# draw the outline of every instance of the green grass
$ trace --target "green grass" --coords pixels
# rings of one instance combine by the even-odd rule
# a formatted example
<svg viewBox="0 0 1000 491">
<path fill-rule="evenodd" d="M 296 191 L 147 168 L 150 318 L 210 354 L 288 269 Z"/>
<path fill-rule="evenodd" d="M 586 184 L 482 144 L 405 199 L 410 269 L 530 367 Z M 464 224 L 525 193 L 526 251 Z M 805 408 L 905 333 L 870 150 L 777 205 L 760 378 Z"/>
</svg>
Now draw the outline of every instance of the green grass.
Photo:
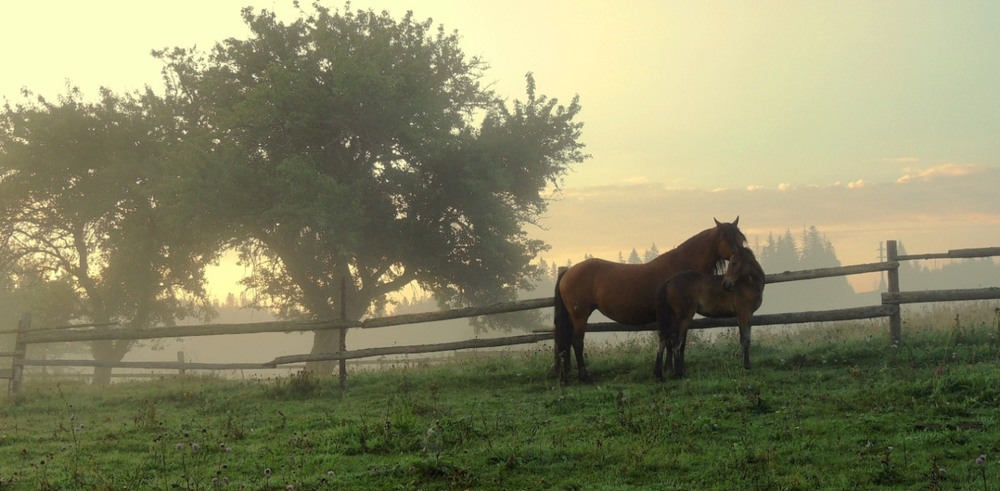
<svg viewBox="0 0 1000 491">
<path fill-rule="evenodd" d="M 431 367 L 352 375 L 347 392 L 337 390 L 336 381 L 300 375 L 282 379 L 240 382 L 193 376 L 92 388 L 83 384 L 27 381 L 23 394 L 0 400 L 0 490 L 15 489 L 600 489 L 1000 489 L 1000 341 L 996 324 L 907 326 L 903 347 L 889 348 L 884 324 L 836 324 L 788 334 L 757 328 L 752 351 L 754 370 L 742 370 L 734 331 L 712 341 L 690 340 L 687 352 L 688 379 L 655 383 L 651 371 L 654 345 L 640 342 L 591 349 L 590 363 L 597 384 L 560 387 L 549 371 L 552 356 L 549 349 Z"/>
</svg>

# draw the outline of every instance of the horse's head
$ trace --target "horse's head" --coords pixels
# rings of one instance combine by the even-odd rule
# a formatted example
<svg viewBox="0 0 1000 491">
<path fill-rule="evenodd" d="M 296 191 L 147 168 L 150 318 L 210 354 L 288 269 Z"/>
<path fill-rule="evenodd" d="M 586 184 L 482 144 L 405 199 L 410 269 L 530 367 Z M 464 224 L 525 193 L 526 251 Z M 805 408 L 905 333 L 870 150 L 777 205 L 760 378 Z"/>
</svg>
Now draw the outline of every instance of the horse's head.
<svg viewBox="0 0 1000 491">
<path fill-rule="evenodd" d="M 732 223 L 724 223 L 714 219 L 716 226 L 716 253 L 719 258 L 728 258 L 732 256 L 741 249 L 746 248 L 747 241 L 745 236 L 738 228 L 739 217 L 738 215 Z"/>
</svg>

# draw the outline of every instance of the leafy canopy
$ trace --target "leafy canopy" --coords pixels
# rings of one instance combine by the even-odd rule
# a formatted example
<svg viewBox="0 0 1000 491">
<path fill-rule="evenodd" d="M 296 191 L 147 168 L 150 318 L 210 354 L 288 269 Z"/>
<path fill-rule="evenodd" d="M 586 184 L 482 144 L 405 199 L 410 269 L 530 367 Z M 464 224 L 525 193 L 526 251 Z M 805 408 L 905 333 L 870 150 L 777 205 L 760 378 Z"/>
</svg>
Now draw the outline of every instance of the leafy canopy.
<svg viewBox="0 0 1000 491">
<path fill-rule="evenodd" d="M 204 144 L 196 179 L 190 179 L 188 194 L 201 196 L 205 210 L 215 216 L 220 230 L 227 230 L 255 271 L 247 281 L 292 315 L 300 305 L 310 316 L 333 317 L 341 278 L 348 278 L 349 317 L 358 317 L 387 294 L 413 282 L 457 303 L 506 299 L 535 272 L 530 261 L 548 246 L 528 237 L 524 229 L 546 211 L 546 187 L 557 186 L 570 164 L 583 161 L 578 99 L 563 107 L 558 101 L 538 94 L 531 74 L 526 77 L 526 99 L 509 104 L 480 83 L 487 65 L 477 57 L 467 57 L 459 47 L 459 36 L 407 14 L 400 20 L 368 10 L 331 10 L 317 4 L 290 23 L 281 22 L 272 12 L 243 9 L 243 16 L 252 33 L 248 40 L 227 39 L 206 54 L 184 48 L 155 52 L 165 64 L 168 100 L 191 135 Z"/>
</svg>

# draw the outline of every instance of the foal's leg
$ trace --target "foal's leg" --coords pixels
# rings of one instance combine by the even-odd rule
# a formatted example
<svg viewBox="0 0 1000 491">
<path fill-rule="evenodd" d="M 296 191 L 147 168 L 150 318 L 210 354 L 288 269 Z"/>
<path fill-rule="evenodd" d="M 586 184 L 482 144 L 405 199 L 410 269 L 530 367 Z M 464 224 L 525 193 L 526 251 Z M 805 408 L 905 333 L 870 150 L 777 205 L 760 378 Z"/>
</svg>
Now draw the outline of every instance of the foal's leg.
<svg viewBox="0 0 1000 491">
<path fill-rule="evenodd" d="M 677 322 L 674 332 L 674 342 L 673 346 L 674 364 L 674 377 L 681 378 L 685 376 L 684 358 L 684 354 L 687 332 L 692 319 L 686 317 Z"/>
<path fill-rule="evenodd" d="M 671 349 L 668 348 L 669 344 L 668 334 L 666 331 L 667 328 L 662 325 L 659 332 L 659 343 L 654 366 L 654 374 L 657 380 L 662 382 L 664 380 L 663 373 L 663 357 L 665 350 L 667 353 L 667 364 L 672 367 L 672 362 Z"/>
</svg>

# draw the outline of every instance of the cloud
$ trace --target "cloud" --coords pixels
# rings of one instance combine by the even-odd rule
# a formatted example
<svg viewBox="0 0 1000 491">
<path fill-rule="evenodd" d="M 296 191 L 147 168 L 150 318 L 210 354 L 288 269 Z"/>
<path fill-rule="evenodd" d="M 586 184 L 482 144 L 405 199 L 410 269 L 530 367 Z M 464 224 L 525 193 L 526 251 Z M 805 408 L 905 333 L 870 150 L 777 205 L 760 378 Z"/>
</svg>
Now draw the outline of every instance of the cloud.
<svg viewBox="0 0 1000 491">
<path fill-rule="evenodd" d="M 858 264 L 875 261 L 880 242 L 890 239 L 902 240 L 912 252 L 940 252 L 955 248 L 1000 246 L 1000 215 L 996 212 L 995 183 L 1000 182 L 1000 169 L 988 167 L 940 166 L 925 170 L 924 175 L 952 177 L 930 181 L 915 179 L 907 185 L 872 182 L 861 179 L 837 185 L 764 187 L 756 185 L 723 190 L 671 188 L 664 184 L 612 185 L 563 189 L 561 199 L 551 202 L 549 212 L 538 230 L 530 230 L 528 234 L 553 246 L 544 256 L 559 263 L 581 260 L 585 254 L 614 259 L 622 252 L 656 243 L 660 250 L 666 250 L 713 224 L 712 217 L 729 222 L 739 214 L 741 227 L 751 243 L 788 230 L 795 234 L 809 226 L 815 226 L 830 238 L 843 264 Z"/>
<path fill-rule="evenodd" d="M 792 185 L 788 183 L 780 183 L 777 188 L 780 191 L 788 191 L 792 189 Z"/>
<path fill-rule="evenodd" d="M 622 182 L 625 184 L 645 184 L 649 183 L 649 179 L 644 176 L 631 176 L 633 177 L 625 178 Z"/>
<path fill-rule="evenodd" d="M 937 166 L 926 167 L 904 175 L 895 181 L 900 184 L 904 184 L 918 180 L 926 182 L 943 177 L 963 177 L 984 171 L 984 167 L 976 164 L 967 164 L 948 163 Z"/>
</svg>

